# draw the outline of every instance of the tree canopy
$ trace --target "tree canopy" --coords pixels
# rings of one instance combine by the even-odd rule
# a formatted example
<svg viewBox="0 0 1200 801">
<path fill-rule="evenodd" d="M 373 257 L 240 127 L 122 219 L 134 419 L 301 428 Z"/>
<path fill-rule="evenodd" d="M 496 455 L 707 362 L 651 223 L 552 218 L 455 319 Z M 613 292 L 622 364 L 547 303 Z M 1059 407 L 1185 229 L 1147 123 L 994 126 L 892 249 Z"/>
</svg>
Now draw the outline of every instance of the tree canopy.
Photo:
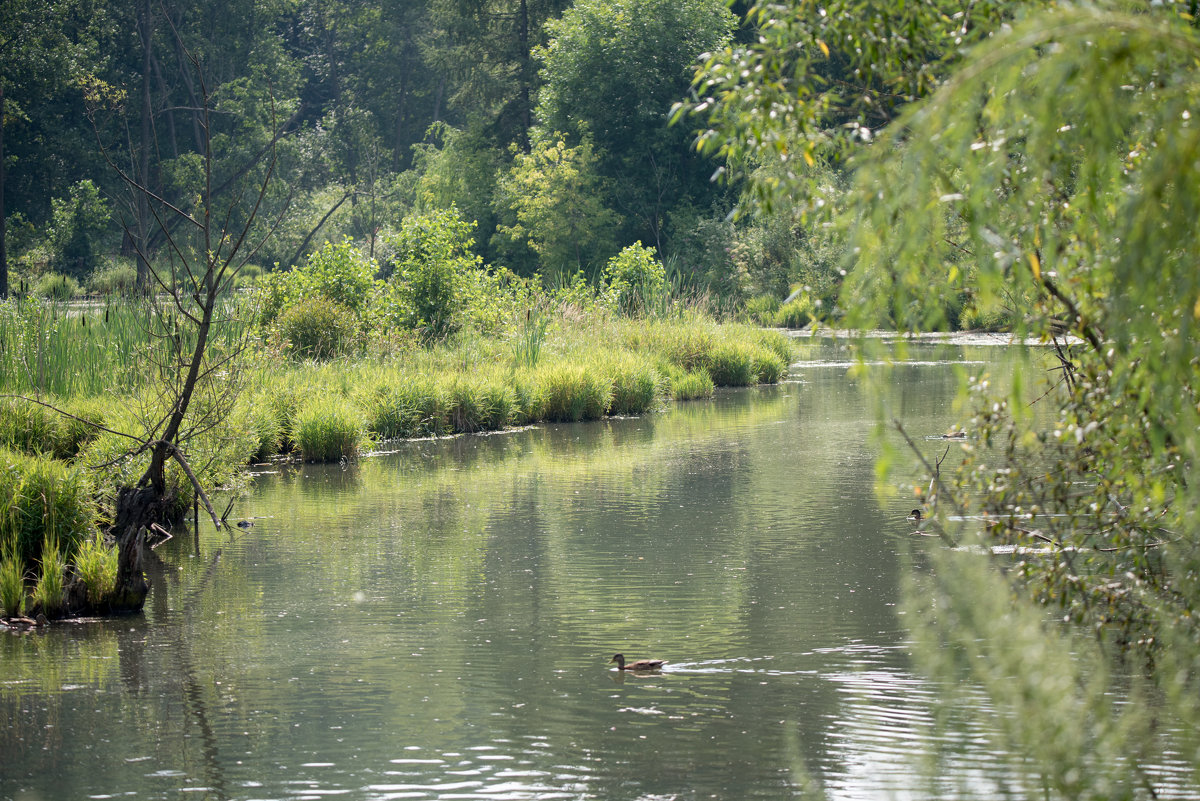
<svg viewBox="0 0 1200 801">
<path fill-rule="evenodd" d="M 961 469 L 936 479 L 930 505 L 960 522 L 945 521 L 950 535 L 1028 549 L 1008 578 L 1107 644 L 1137 655 L 1155 684 L 1194 724 L 1200 651 L 1197 498 L 1190 472 L 1200 453 L 1200 366 L 1195 343 L 1200 311 L 1200 253 L 1193 232 L 1200 187 L 1200 141 L 1196 123 L 1200 45 L 1193 3 L 907 3 L 867 16 L 856 2 L 799 3 L 787 8 L 761 3 L 751 12 L 761 25 L 758 41 L 712 55 L 696 79 L 697 98 L 676 110 L 700 114 L 699 149 L 724 156 L 730 168 L 753 174 L 744 207 L 761 213 L 823 219 L 838 230 L 847 254 L 840 302 L 852 326 L 927 330 L 953 326 L 956 314 L 1002 312 L 1017 334 L 1045 344 L 1045 371 L 1019 373 L 1002 395 L 986 377 L 963 386 L 974 415 Z M 923 629 L 942 652 L 932 662 L 954 675 L 969 671 L 993 693 L 998 705 L 1028 724 L 1014 734 L 1032 754 L 1042 749 L 1051 705 L 1096 736 L 1049 763 L 1048 780 L 1067 797 L 1108 797 L 1116 780 L 1136 787 L 1138 737 L 1151 723 L 1134 711 L 1097 713 L 1097 697 L 1078 673 L 1069 712 L 1038 687 L 1056 670 L 1043 645 L 1064 635 L 1004 601 L 1006 626 L 1032 625 L 1041 632 L 1014 662 L 995 649 L 972 661 L 946 655 L 972 653 L 980 642 L 1012 637 L 985 608 L 983 589 L 998 578 L 947 556 L 912 605 L 926 611 L 933 596 L 941 613 Z M 825 164 L 850 175 L 847 191 L 820 178 Z M 1132 758 L 1105 761 L 1114 746 Z M 1092 728 L 1097 714 L 1112 715 L 1104 726 Z"/>
</svg>

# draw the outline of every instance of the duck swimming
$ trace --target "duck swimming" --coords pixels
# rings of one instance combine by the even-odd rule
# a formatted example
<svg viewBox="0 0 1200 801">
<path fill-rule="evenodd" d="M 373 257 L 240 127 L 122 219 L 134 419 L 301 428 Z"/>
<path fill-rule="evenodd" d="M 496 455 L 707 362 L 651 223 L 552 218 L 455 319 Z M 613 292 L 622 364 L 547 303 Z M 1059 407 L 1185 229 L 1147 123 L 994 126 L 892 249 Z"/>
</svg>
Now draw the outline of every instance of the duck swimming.
<svg viewBox="0 0 1200 801">
<path fill-rule="evenodd" d="M 618 666 L 618 670 L 625 671 L 646 671 L 659 670 L 666 662 L 665 660 L 645 659 L 638 660 L 627 664 L 623 654 L 617 653 L 611 658 L 610 663 L 616 662 Z"/>
<path fill-rule="evenodd" d="M 922 521 L 923 515 L 920 509 L 913 509 L 909 516 L 908 515 L 907 520 L 918 523 Z"/>
</svg>

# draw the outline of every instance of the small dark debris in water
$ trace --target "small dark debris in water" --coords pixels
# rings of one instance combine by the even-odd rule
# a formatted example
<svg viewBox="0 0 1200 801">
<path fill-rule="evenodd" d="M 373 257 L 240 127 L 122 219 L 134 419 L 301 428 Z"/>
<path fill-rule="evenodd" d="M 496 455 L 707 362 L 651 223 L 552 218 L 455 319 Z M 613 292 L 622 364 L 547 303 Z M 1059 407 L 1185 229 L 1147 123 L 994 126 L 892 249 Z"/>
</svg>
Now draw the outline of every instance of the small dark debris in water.
<svg viewBox="0 0 1200 801">
<path fill-rule="evenodd" d="M 245 529 L 250 527 L 254 524 L 248 520 L 241 520 L 236 523 L 237 527 Z"/>
</svg>

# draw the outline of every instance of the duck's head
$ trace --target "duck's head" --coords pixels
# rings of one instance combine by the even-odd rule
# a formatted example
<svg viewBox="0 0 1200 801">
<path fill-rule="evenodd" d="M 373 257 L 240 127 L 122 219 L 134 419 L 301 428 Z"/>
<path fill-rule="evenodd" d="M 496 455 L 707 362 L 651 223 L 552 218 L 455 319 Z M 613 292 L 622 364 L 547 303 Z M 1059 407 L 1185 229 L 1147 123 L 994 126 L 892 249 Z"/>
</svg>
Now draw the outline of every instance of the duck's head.
<svg viewBox="0 0 1200 801">
<path fill-rule="evenodd" d="M 908 515 L 908 520 L 918 522 L 922 520 L 923 515 L 920 509 L 913 509 L 909 516 Z"/>
<path fill-rule="evenodd" d="M 625 662 L 625 658 L 623 654 L 617 653 L 609 660 L 609 664 L 615 662 L 622 668 Z"/>
</svg>

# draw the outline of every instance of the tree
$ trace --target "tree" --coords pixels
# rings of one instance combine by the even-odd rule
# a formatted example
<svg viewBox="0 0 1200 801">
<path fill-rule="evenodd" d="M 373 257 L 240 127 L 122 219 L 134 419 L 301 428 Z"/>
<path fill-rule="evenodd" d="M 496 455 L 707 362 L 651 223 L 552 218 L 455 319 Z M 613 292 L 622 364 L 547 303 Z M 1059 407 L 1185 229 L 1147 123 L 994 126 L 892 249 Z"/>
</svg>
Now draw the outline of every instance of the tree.
<svg viewBox="0 0 1200 801">
<path fill-rule="evenodd" d="M 165 470 L 172 461 L 183 471 L 218 528 L 221 524 L 186 456 L 190 439 L 223 423 L 236 399 L 239 343 L 226 352 L 212 348 L 213 336 L 222 316 L 232 313 L 225 303 L 241 268 L 252 258 L 261 242 L 252 239 L 252 231 L 269 187 L 274 159 L 270 160 L 260 183 L 246 192 L 235 192 L 229 204 L 219 207 L 214 188 L 212 97 L 204 70 L 197 56 L 184 51 L 195 72 L 204 147 L 200 162 L 201 190 L 189 204 L 174 204 L 116 164 L 107 149 L 102 150 L 111 167 L 137 197 L 142 197 L 172 256 L 166 264 L 157 266 L 144 253 L 146 238 L 134 240 L 157 293 L 166 299 L 164 307 L 153 301 L 149 337 L 169 343 L 169 355 L 159 366 L 163 384 L 157 389 L 159 415 L 144 435 L 117 431 L 134 442 L 129 455 L 147 455 L 148 463 L 136 486 L 119 488 L 113 525 L 119 551 L 118 582 L 113 607 L 119 609 L 140 609 L 148 588 L 141 571 L 141 549 L 150 526 L 175 521 L 183 512 Z M 176 220 L 182 227 L 176 232 L 170 225 Z M 100 110 L 93 106 L 89 113 L 94 116 Z"/>
<path fill-rule="evenodd" d="M 808 163 L 835 153 L 853 173 L 852 190 L 838 201 L 840 230 L 854 259 L 842 297 L 855 325 L 891 322 L 906 330 L 944 325 L 947 296 L 963 293 L 980 308 L 1016 303 L 1017 332 L 1042 340 L 1055 360 L 1041 377 L 1018 372 L 1010 392 L 998 397 L 987 380 L 969 385 L 976 413 L 961 472 L 943 477 L 932 463 L 934 509 L 984 515 L 982 533 L 944 521 L 953 536 L 982 535 L 984 545 L 1027 545 L 1041 553 L 1021 558 L 1008 576 L 1037 602 L 1052 605 L 1107 645 L 1141 656 L 1149 677 L 1193 733 L 1200 718 L 1200 625 L 1200 531 L 1196 484 L 1188 474 L 1200 455 L 1200 375 L 1195 344 L 1200 311 L 1200 248 L 1193 233 L 1200 188 L 1200 133 L 1195 122 L 1200 46 L 1191 5 L 1180 3 L 1059 4 L 985 8 L 1008 26 L 988 32 L 961 28 L 973 48 L 929 48 L 929 83 L 915 87 L 891 119 L 856 140 L 821 126 L 853 106 L 779 76 L 812 75 L 819 60 L 835 57 L 832 44 L 873 38 L 872 23 L 841 19 L 814 24 L 801 6 L 769 23 L 765 4 L 756 10 L 765 32 L 755 47 L 713 58 L 700 73 L 698 110 L 712 114 L 700 144 L 745 165 L 796 157 L 795 170 L 777 170 L 757 193 L 758 204 L 786 214 L 791 203 L 818 211 L 804 174 Z M 937 618 L 916 628 L 933 645 L 925 659 L 948 677 L 971 676 L 990 692 L 1005 718 L 1023 722 L 1009 733 L 1045 770 L 1047 786 L 1067 797 L 1106 797 L 1149 785 L 1138 764 L 1154 720 L 1107 697 L 1102 658 L 1065 667 L 1054 654 L 1094 649 L 1046 625 L 1044 614 L 1011 602 L 999 576 L 945 556 L 910 605 L 923 610 L 936 598 Z M 863 55 L 873 66 L 902 63 L 914 42 L 892 33 Z M 1045 731 L 1051 726 L 1089 734 L 1047 759 Z M 1048 427 L 1027 409 L 1053 403 Z M 985 4 L 963 4 L 962 13 L 979 11 Z"/>
<path fill-rule="evenodd" d="M 529 154 L 516 153 L 512 169 L 499 182 L 496 199 L 499 210 L 507 213 L 511 222 L 498 227 L 496 236 L 504 236 L 517 243 L 525 243 L 538 254 L 543 272 L 549 275 L 570 275 L 596 260 L 611 254 L 611 236 L 618 216 L 604 205 L 602 184 L 596 170 L 598 158 L 587 136 L 576 147 L 568 147 L 563 135 L 538 132 Z"/>
<path fill-rule="evenodd" d="M 56 153 L 69 140 L 78 149 L 81 133 L 60 124 L 69 103 L 78 103 L 78 88 L 71 85 L 81 77 L 80 64 L 94 62 L 95 42 L 92 29 L 101 25 L 105 15 L 85 2 L 51 2 L 47 0 L 13 0 L 0 4 L 0 298 L 7 297 L 9 280 L 6 215 L 14 206 L 10 199 L 35 200 L 42 205 L 37 213 L 26 213 L 26 217 L 40 222 L 50 215 L 48 187 L 63 187 L 86 175 L 71 170 Z M 10 162 L 22 164 L 18 181 L 9 180 Z M 6 131 L 13 131 L 18 138 L 5 140 Z M 87 157 L 77 160 L 86 164 Z"/>
<path fill-rule="evenodd" d="M 622 238 L 650 241 L 663 253 L 663 226 L 669 211 L 688 198 L 705 208 L 713 192 L 709 179 L 714 168 L 694 153 L 685 130 L 667 126 L 667 116 L 674 101 L 685 93 L 695 64 L 705 52 L 721 49 L 728 43 L 736 21 L 721 0 L 625 0 L 615 3 L 598 0 L 581 0 L 547 26 L 551 42 L 538 52 L 544 84 L 537 107 L 538 122 L 548 131 L 564 132 L 573 146 L 589 136 L 598 154 L 598 172 L 612 183 L 615 207 L 627 221 Z"/>
</svg>

